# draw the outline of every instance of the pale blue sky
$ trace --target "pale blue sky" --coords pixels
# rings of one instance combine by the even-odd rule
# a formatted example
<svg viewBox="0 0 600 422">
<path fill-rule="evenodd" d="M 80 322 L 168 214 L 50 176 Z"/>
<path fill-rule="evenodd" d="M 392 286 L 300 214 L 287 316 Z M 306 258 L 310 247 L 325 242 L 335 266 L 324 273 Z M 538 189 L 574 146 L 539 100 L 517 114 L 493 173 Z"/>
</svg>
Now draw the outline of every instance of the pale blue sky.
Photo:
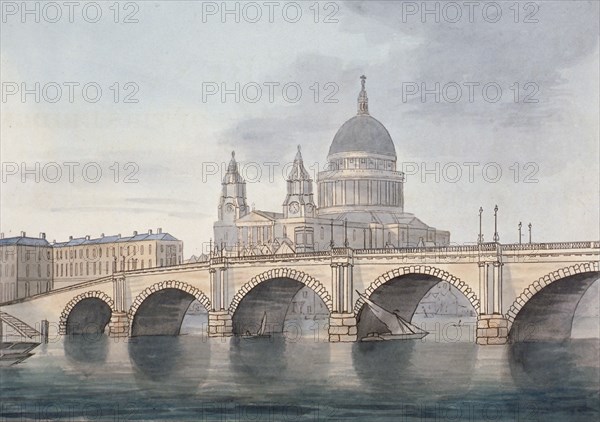
<svg viewBox="0 0 600 422">
<path fill-rule="evenodd" d="M 50 239 L 64 240 L 70 235 L 126 233 L 160 227 L 185 241 L 185 255 L 197 254 L 210 237 L 220 190 L 219 175 L 202 178 L 202 163 L 227 163 L 232 148 L 241 162 L 280 162 L 275 180 L 248 184 L 248 200 L 258 208 L 279 211 L 286 192 L 280 168 L 294 157 L 297 143 L 302 145 L 305 162 L 323 164 L 337 127 L 355 114 L 360 74 L 366 74 L 371 114 L 386 126 L 395 142 L 399 162 L 427 163 L 428 168 L 453 162 L 479 162 L 473 184 L 465 173 L 457 183 L 407 176 L 405 207 L 430 225 L 451 231 L 454 243 L 474 242 L 477 235 L 477 209 L 485 207 L 485 237 L 490 240 L 493 232 L 492 207 L 498 202 L 500 241 L 517 242 L 517 222 L 534 223 L 534 241 L 590 240 L 599 238 L 598 93 L 598 2 L 542 2 L 535 23 L 515 23 L 507 2 L 499 23 L 488 23 L 477 13 L 473 23 L 425 22 L 412 15 L 403 23 L 401 2 L 338 2 L 337 23 L 315 23 L 310 1 L 302 3 L 303 16 L 298 23 L 288 23 L 277 12 L 273 23 L 221 22 L 220 16 L 208 16 L 204 24 L 200 2 L 139 2 L 138 23 L 115 24 L 107 3 L 103 3 L 103 18 L 96 24 L 87 23 L 76 13 L 74 23 L 20 22 L 20 16 L 6 15 L 1 31 L 2 83 L 97 82 L 104 94 L 96 105 L 83 101 L 77 89 L 75 103 L 22 102 L 14 95 L 1 104 L 1 162 L 29 163 L 98 162 L 104 173 L 98 183 L 85 183 L 79 169 L 72 184 L 65 175 L 55 184 L 11 176 L 1 185 L 1 229 L 7 235 L 47 232 Z M 402 99 L 402 83 L 497 83 L 504 89 L 501 101 L 489 104 L 478 94 L 473 102 L 439 103 L 414 97 L 405 103 Z M 287 103 L 277 90 L 274 102 L 220 101 L 217 95 L 202 102 L 202 83 L 296 83 L 303 88 L 303 96 L 296 104 Z M 137 104 L 114 104 L 109 87 L 115 82 L 138 84 Z M 139 183 L 114 183 L 111 163 L 137 163 Z M 536 104 L 514 103 L 510 85 L 532 82 L 539 88 Z M 337 103 L 314 102 L 310 85 L 335 83 Z M 497 162 L 504 171 L 499 182 L 484 181 L 480 168 L 487 162 Z M 523 183 L 524 163 L 536 162 L 538 183 Z M 520 183 L 513 181 L 512 163 L 521 163 Z"/>
</svg>

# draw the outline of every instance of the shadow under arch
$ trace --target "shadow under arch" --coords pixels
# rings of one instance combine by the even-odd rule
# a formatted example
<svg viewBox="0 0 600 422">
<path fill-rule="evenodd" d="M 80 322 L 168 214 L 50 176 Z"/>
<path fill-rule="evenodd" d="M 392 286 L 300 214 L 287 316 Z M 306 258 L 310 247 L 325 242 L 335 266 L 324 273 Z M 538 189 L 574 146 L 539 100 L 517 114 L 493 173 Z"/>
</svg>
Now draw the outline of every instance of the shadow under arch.
<svg viewBox="0 0 600 422">
<path fill-rule="evenodd" d="M 92 297 L 81 299 L 72 309 L 67 318 L 65 325 L 65 332 L 68 336 L 75 335 L 82 335 L 87 338 L 93 337 L 104 333 L 106 327 L 110 321 L 112 310 L 109 304 L 100 298 Z"/>
<path fill-rule="evenodd" d="M 206 310 L 210 310 L 210 302 L 207 296 L 199 290 L 185 283 L 173 281 L 167 281 L 156 284 L 146 289 L 138 295 L 128 313 L 131 326 L 130 331 L 130 336 L 175 336 L 179 335 L 184 316 L 194 300 L 198 300 Z"/>
<path fill-rule="evenodd" d="M 267 325 L 266 332 L 271 333 L 283 333 L 284 325 L 288 311 L 296 294 L 303 288 L 308 287 L 313 291 L 316 300 L 323 309 L 327 309 L 328 315 L 331 311 L 331 298 L 322 284 L 304 273 L 289 269 L 279 269 L 266 272 L 255 277 L 239 289 L 229 308 L 229 312 L 232 316 L 233 332 L 237 336 L 248 332 L 256 333 L 260 327 L 263 315 L 267 313 Z"/>
<path fill-rule="evenodd" d="M 100 291 L 91 291 L 81 294 L 71 299 L 65 306 L 61 314 L 59 321 L 59 333 L 64 335 L 79 334 L 83 334 L 94 335 L 103 333 L 111 318 L 114 307 L 114 302 L 108 295 Z"/>
<path fill-rule="evenodd" d="M 600 278 L 600 273 L 597 269 L 598 263 L 595 263 L 595 270 L 587 271 L 579 265 L 574 266 L 559 270 L 546 276 L 535 282 L 529 287 L 515 300 L 508 313 L 511 324 L 508 339 L 510 343 L 523 342 L 540 342 L 565 341 L 570 339 L 575 312 L 580 301 L 590 286 Z"/>
<path fill-rule="evenodd" d="M 406 267 L 387 272 L 374 281 L 365 292 L 369 298 L 386 309 L 393 311 L 397 311 L 400 316 L 407 321 L 411 321 L 422 298 L 436 285 L 441 282 L 446 282 L 466 298 L 476 313 L 479 307 L 479 301 L 472 290 L 461 280 L 444 271 L 430 267 Z M 387 327 L 375 317 L 361 297 L 356 303 L 354 309 L 357 316 L 357 336 L 359 340 L 372 332 L 387 332 Z"/>
</svg>

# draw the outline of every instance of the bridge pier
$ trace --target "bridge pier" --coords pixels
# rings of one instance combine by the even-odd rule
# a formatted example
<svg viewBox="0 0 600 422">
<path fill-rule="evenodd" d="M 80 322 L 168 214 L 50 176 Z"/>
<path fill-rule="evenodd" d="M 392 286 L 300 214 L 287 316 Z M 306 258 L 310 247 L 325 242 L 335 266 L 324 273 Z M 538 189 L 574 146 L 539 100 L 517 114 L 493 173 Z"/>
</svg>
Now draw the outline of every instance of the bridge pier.
<svg viewBox="0 0 600 422">
<path fill-rule="evenodd" d="M 129 337 L 129 320 L 128 316 L 126 312 L 120 311 L 122 312 L 113 312 L 108 326 L 108 333 L 109 337 L 118 338 Z"/>
<path fill-rule="evenodd" d="M 357 338 L 357 322 L 354 313 L 331 313 L 329 320 L 329 342 L 356 342 Z"/>
<path fill-rule="evenodd" d="M 341 248 L 332 250 L 331 275 L 332 295 L 332 300 L 333 308 L 329 320 L 329 342 L 355 342 L 357 339 L 357 323 L 355 314 L 353 312 L 353 266 L 354 266 L 352 249 L 347 248 Z"/>
<path fill-rule="evenodd" d="M 232 317 L 227 310 L 220 310 L 218 311 L 210 311 L 208 314 L 208 337 L 228 337 L 233 336 L 233 330 Z"/>
<path fill-rule="evenodd" d="M 493 314 L 491 315 L 479 315 L 477 323 L 477 344 L 482 345 L 501 345 L 507 343 L 508 333 L 508 320 L 501 315 L 497 314 Z"/>
</svg>

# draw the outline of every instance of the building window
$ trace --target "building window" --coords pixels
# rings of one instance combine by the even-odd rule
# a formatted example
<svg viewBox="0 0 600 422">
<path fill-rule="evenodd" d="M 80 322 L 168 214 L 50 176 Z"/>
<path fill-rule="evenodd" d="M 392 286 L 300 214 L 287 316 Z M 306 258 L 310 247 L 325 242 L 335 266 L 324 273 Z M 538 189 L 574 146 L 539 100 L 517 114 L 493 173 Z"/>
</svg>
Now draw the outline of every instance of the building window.
<svg viewBox="0 0 600 422">
<path fill-rule="evenodd" d="M 89 262 L 86 262 L 86 275 L 89 276 Z"/>
<path fill-rule="evenodd" d="M 102 250 L 103 249 L 99 248 L 99 256 L 101 259 L 102 255 Z"/>
<path fill-rule="evenodd" d="M 161 253 L 164 252 L 164 245 L 161 245 L 160 250 Z"/>
<path fill-rule="evenodd" d="M 75 264 L 75 276 L 78 276 L 78 266 L 79 265 Z"/>
<path fill-rule="evenodd" d="M 144 253 L 144 247 L 142 244 L 140 247 L 140 254 L 143 255 Z"/>
<path fill-rule="evenodd" d="M 70 274 L 68 275 L 72 277 L 73 275 L 73 264 L 71 264 L 73 263 L 69 264 L 69 272 Z"/>
<path fill-rule="evenodd" d="M 150 259 L 148 263 L 148 267 L 151 268 L 152 266 L 152 260 Z"/>
<path fill-rule="evenodd" d="M 149 253 L 151 256 L 152 252 L 152 245 L 149 245 L 148 249 L 149 248 L 148 254 Z"/>
<path fill-rule="evenodd" d="M 83 275 L 83 264 L 84 263 L 80 262 L 80 270 L 79 272 L 82 277 Z"/>
<path fill-rule="evenodd" d="M 160 267 L 162 267 L 164 262 L 162 258 L 160 260 Z"/>
</svg>

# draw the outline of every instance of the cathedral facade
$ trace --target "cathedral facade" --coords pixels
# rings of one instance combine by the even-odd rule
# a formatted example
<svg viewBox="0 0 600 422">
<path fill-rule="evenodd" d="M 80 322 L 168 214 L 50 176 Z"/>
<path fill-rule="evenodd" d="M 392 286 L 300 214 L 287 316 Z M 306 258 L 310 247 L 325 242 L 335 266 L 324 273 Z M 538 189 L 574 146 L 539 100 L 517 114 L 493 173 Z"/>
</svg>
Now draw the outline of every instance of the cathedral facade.
<svg viewBox="0 0 600 422">
<path fill-rule="evenodd" d="M 214 225 L 215 248 L 223 253 L 244 255 L 325 251 L 335 247 L 349 247 L 355 249 L 392 248 L 448 245 L 451 233 L 427 225 L 412 214 L 404 211 L 404 174 L 397 170 L 397 156 L 393 141 L 385 126 L 369 114 L 368 99 L 363 75 L 358 100 L 358 113 L 341 126 L 333 138 L 327 158 L 327 170 L 318 173 L 317 193 L 313 192 L 314 183 L 304 165 L 299 146 L 287 182 L 287 193 L 280 212 L 263 211 L 250 209 L 247 202 L 245 180 L 240 176 L 234 152 L 222 182 L 222 189 L 218 210 L 218 220 Z"/>
</svg>

